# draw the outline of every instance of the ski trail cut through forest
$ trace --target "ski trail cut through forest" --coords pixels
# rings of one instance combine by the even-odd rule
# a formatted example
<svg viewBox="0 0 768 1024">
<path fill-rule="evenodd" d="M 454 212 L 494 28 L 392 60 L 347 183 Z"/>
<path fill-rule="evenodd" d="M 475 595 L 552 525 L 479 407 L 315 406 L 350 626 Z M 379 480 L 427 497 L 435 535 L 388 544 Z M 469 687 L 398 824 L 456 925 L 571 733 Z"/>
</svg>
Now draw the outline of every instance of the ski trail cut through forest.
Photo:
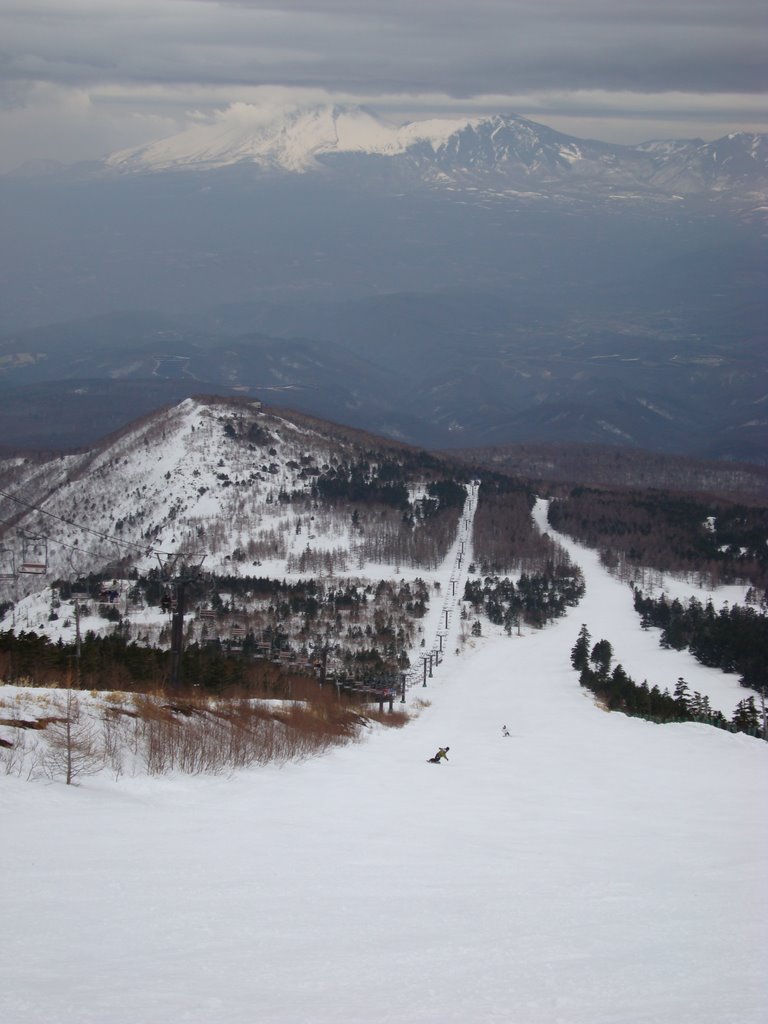
<svg viewBox="0 0 768 1024">
<path fill-rule="evenodd" d="M 534 521 L 541 532 L 546 533 L 564 549 L 573 563 L 581 568 L 585 585 L 585 593 L 578 605 L 569 613 L 568 622 L 578 619 L 579 625 L 572 628 L 574 644 L 581 624 L 588 626 L 592 644 L 603 638 L 609 641 L 614 651 L 613 664 L 620 664 L 637 684 L 647 681 L 650 686 L 656 685 L 673 693 L 677 680 L 682 677 L 688 684 L 691 692 L 697 691 L 710 698 L 714 709 L 719 710 L 730 720 L 737 702 L 752 695 L 759 701 L 760 695 L 754 690 L 740 685 L 737 675 L 700 664 L 690 652 L 660 647 L 661 630 L 655 627 L 643 629 L 633 603 L 633 592 L 630 585 L 611 574 L 601 563 L 599 551 L 584 546 L 552 528 L 547 520 L 549 500 L 538 499 L 533 511 Z M 692 584 L 688 589 L 704 603 L 711 598 L 715 606 L 724 599 L 717 589 L 703 591 Z M 728 588 L 727 593 L 731 596 L 734 588 Z"/>
<path fill-rule="evenodd" d="M 432 677 L 444 660 L 457 646 L 456 642 L 459 629 L 459 618 L 457 610 L 462 599 L 468 566 L 472 561 L 472 535 L 478 499 L 479 481 L 474 480 L 469 483 L 469 492 L 459 520 L 456 537 L 438 573 L 442 603 L 438 608 L 438 601 L 430 602 L 423 628 L 423 645 L 411 652 L 411 666 L 406 676 L 406 683 L 409 688 L 423 682 L 425 677 Z"/>
</svg>

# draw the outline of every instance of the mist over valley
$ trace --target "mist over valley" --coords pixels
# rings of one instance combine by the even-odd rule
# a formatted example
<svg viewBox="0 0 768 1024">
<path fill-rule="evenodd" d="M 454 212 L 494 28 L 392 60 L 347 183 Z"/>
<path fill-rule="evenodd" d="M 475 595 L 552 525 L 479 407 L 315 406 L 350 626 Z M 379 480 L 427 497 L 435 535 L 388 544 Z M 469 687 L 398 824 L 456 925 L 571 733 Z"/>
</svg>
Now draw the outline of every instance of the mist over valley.
<svg viewBox="0 0 768 1024">
<path fill-rule="evenodd" d="M 86 444 L 159 405 L 201 392 L 250 395 L 424 446 L 465 447 L 536 441 L 612 444 L 703 457 L 764 462 L 765 412 L 765 137 L 735 134 L 710 145 L 699 140 L 620 146 L 575 139 L 521 118 L 476 119 L 459 125 L 415 125 L 395 137 L 365 112 L 326 108 L 235 140 L 196 134 L 114 155 L 99 164 L 24 169 L 0 178 L 1 275 L 0 418 L 5 446 L 69 447 Z"/>
</svg>

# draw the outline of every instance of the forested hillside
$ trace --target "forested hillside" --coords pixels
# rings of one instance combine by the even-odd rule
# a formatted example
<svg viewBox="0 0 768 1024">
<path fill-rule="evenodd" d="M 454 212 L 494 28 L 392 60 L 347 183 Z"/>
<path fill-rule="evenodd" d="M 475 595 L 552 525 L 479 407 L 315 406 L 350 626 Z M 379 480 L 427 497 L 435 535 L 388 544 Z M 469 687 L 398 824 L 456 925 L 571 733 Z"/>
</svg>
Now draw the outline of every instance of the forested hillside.
<svg viewBox="0 0 768 1024">
<path fill-rule="evenodd" d="M 722 499 L 660 491 L 623 491 L 577 487 L 551 502 L 549 516 L 553 526 L 589 546 L 599 548 L 607 565 L 629 579 L 641 579 L 645 569 L 694 574 L 715 584 L 745 580 L 762 593 L 768 585 L 768 508 L 757 505 L 736 504 Z"/>
</svg>

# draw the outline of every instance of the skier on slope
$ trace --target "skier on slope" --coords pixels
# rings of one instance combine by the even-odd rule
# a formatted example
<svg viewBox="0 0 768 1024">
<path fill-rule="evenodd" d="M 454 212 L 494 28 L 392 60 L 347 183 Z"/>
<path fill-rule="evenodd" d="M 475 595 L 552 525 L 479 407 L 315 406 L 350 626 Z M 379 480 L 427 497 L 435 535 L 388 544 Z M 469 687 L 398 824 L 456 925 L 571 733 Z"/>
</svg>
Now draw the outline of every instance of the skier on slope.
<svg viewBox="0 0 768 1024">
<path fill-rule="evenodd" d="M 450 748 L 448 746 L 444 747 L 441 747 L 433 758 L 428 759 L 428 762 L 431 763 L 439 764 L 442 759 L 448 760 L 447 753 Z"/>
</svg>

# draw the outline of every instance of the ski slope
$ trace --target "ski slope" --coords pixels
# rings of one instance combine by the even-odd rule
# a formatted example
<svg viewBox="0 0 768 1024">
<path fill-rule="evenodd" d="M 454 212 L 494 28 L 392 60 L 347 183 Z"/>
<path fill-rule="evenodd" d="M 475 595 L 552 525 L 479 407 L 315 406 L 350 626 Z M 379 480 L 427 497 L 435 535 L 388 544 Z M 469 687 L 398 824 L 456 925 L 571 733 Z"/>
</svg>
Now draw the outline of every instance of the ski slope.
<svg viewBox="0 0 768 1024">
<path fill-rule="evenodd" d="M 472 641 L 460 656 L 450 653 L 427 684 L 408 691 L 415 720 L 404 729 L 373 731 L 366 741 L 306 763 L 239 773 L 231 778 L 93 778 L 78 788 L 0 777 L 3 835 L 0 856 L 5 926 L 0 941 L 0 1016 L 13 1024 L 439 1024 L 756 1024 L 766 1018 L 763 953 L 768 946 L 765 881 L 768 744 L 694 724 L 661 726 L 601 711 L 579 686 L 568 657 L 581 623 L 612 642 L 629 673 L 670 686 L 681 672 L 678 653 L 658 651 L 654 635 L 640 631 L 628 587 L 610 579 L 593 556 L 561 538 L 584 568 L 588 591 L 581 605 L 547 629 L 509 638 L 497 632 Z M 746 693 L 734 680 L 690 662 L 683 673 L 693 690 L 719 686 L 726 713 Z M 425 760 L 447 743 L 450 762 L 434 767 Z M 444 593 L 453 567 L 448 557 Z"/>
</svg>

